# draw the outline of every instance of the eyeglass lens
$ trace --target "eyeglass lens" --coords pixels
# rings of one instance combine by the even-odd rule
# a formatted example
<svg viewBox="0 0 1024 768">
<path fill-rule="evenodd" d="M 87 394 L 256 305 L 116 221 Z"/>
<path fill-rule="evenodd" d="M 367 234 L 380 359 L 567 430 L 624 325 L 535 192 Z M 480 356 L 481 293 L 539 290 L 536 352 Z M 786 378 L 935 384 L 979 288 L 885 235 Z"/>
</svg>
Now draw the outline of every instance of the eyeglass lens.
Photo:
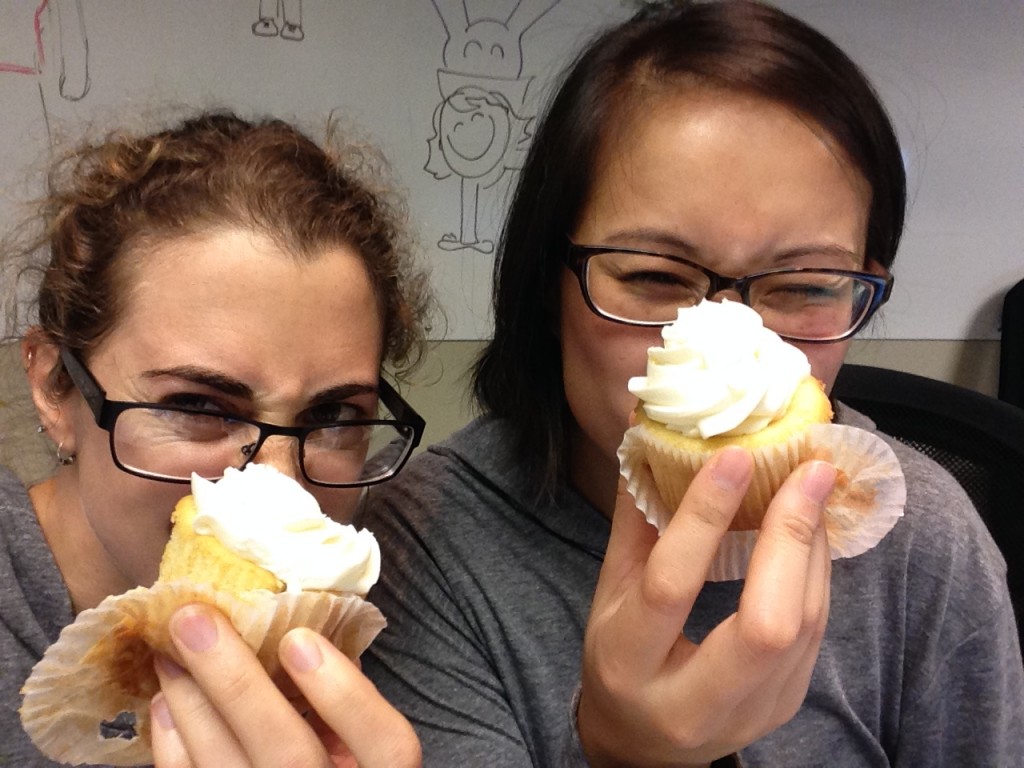
<svg viewBox="0 0 1024 768">
<path fill-rule="evenodd" d="M 172 479 L 189 479 L 193 472 L 211 479 L 219 478 L 226 467 L 239 467 L 248 460 L 260 437 L 260 427 L 219 415 L 143 407 L 128 409 L 119 414 L 112 433 L 112 444 L 117 461 L 131 471 Z M 311 480 L 331 484 L 363 483 L 383 478 L 403 459 L 411 444 L 412 430 L 400 424 L 374 424 L 370 425 L 338 425 L 315 430 L 307 434 L 301 454 L 306 474 Z"/>
<path fill-rule="evenodd" d="M 589 257 L 586 273 L 586 285 L 591 302 L 599 311 L 616 319 L 645 323 L 666 323 L 674 320 L 680 307 L 694 306 L 707 296 L 711 285 L 709 276 L 687 263 L 655 255 L 620 252 L 602 252 Z M 761 315 L 767 327 L 785 336 L 812 339 L 825 339 L 843 335 L 861 321 L 870 304 L 874 289 L 871 283 L 854 277 L 828 273 L 784 272 L 764 275 L 747 282 L 745 301 Z"/>
</svg>

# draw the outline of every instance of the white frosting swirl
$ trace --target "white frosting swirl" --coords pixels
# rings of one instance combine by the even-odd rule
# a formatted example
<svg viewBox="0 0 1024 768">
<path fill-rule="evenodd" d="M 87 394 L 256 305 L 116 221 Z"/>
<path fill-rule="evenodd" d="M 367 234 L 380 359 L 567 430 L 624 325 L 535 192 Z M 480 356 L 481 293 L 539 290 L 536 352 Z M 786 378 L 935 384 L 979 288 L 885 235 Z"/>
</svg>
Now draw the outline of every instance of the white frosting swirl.
<svg viewBox="0 0 1024 768">
<path fill-rule="evenodd" d="M 757 432 L 784 413 L 799 383 L 810 374 L 810 365 L 804 353 L 764 326 L 759 313 L 741 303 L 727 300 L 715 302 L 705 300 L 695 306 L 679 310 L 677 320 L 663 329 L 664 346 L 648 349 L 647 377 L 634 377 L 629 382 L 628 389 L 640 399 L 648 417 L 690 437 L 733 436 Z"/>
<path fill-rule="evenodd" d="M 198 534 L 213 535 L 233 552 L 275 574 L 286 586 L 287 591 L 320 590 L 366 594 L 380 575 L 380 548 L 371 532 L 340 524 L 323 515 L 315 498 L 292 479 L 268 465 L 250 464 L 241 471 L 228 467 L 223 478 L 215 483 L 192 474 L 192 492 L 197 509 L 194 528 Z"/>
</svg>

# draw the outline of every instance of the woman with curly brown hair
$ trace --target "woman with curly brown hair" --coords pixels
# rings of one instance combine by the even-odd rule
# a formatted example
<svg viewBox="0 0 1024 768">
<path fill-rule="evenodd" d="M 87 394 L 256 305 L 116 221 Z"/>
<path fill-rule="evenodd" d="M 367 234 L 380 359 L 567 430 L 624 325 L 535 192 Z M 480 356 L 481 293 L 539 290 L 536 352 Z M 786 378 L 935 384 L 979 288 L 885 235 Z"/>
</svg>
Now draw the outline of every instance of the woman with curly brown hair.
<svg viewBox="0 0 1024 768">
<path fill-rule="evenodd" d="M 327 150 L 287 123 L 275 120 L 247 121 L 231 114 L 205 113 L 148 135 L 116 134 L 75 151 L 52 175 L 35 239 L 4 258 L 44 254 L 34 320 L 22 337 L 22 359 L 42 429 L 53 442 L 58 465 L 51 477 L 27 489 L 0 469 L 0 577 L 3 605 L 0 761 L 21 766 L 47 765 L 18 724 L 19 689 L 35 662 L 77 614 L 138 585 L 152 585 L 169 532 L 171 511 L 193 472 L 211 479 L 256 459 L 300 481 L 330 517 L 346 522 L 366 486 L 396 473 L 415 445 L 411 433 L 402 433 L 403 445 L 369 456 L 359 477 L 336 476 L 331 462 L 312 459 L 332 446 L 313 442 L 311 434 L 326 425 L 338 433 L 353 419 L 383 418 L 401 402 L 381 372 L 399 372 L 416 357 L 429 304 L 424 277 L 413 268 L 401 208 L 375 180 L 370 153 L 345 145 L 332 133 Z M 175 613 L 170 629 L 183 663 L 156 664 L 163 691 L 152 700 L 153 746 L 158 765 L 317 764 L 354 757 L 362 765 L 416 765 L 420 749 L 406 721 L 381 698 L 350 661 L 313 632 L 287 634 L 279 649 L 282 662 L 321 723 L 299 717 L 222 615 L 197 605 Z M 221 422 L 223 434 L 251 433 L 233 452 L 206 444 L 191 424 Z M 172 417 L 177 428 L 171 437 L 163 425 Z"/>
</svg>

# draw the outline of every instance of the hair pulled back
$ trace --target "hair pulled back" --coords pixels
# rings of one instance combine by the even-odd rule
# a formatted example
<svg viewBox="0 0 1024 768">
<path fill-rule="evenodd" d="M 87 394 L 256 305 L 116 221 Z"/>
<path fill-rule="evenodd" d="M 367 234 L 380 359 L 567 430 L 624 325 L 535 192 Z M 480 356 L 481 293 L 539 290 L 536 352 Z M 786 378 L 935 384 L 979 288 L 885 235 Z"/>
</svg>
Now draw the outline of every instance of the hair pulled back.
<svg viewBox="0 0 1024 768">
<path fill-rule="evenodd" d="M 227 112 L 199 114 L 167 129 L 145 135 L 111 134 L 101 142 L 83 145 L 57 163 L 52 170 L 36 239 L 25 247 L 25 253 L 48 252 L 36 299 L 38 326 L 51 342 L 86 356 L 119 322 L 134 270 L 144 268 L 147 246 L 222 228 L 242 228 L 263 235 L 297 260 L 316 259 L 326 249 L 344 245 L 359 253 L 370 277 L 383 321 L 384 362 L 399 373 L 419 361 L 431 302 L 425 275 L 414 267 L 403 206 L 392 192 L 375 181 L 385 162 L 369 148 L 343 143 L 333 122 L 323 148 L 289 123 L 272 119 L 249 121 Z M 51 382 L 57 393 L 67 389 L 61 369 Z"/>
</svg>

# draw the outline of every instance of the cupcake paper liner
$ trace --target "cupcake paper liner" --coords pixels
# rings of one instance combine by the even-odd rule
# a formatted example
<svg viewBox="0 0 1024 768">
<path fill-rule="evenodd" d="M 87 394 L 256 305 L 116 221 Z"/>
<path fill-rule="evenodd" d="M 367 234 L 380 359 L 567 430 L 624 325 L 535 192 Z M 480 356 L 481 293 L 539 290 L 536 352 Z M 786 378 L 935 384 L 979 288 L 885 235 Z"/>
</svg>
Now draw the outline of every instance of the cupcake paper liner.
<svg viewBox="0 0 1024 768">
<path fill-rule="evenodd" d="M 120 766 L 146 765 L 153 762 L 150 741 L 149 701 L 160 687 L 153 668 L 153 650 L 177 657 L 167 628 L 174 610 L 188 603 L 205 602 L 222 611 L 272 676 L 280 669 L 276 648 L 287 630 L 304 626 L 321 633 L 350 658 L 356 659 L 387 624 L 376 606 L 355 595 L 338 595 L 327 592 L 272 593 L 261 589 L 237 594 L 216 590 L 213 586 L 180 582 L 158 582 L 150 588 L 141 587 L 105 599 L 98 607 L 82 612 L 36 664 L 22 689 L 23 701 L 20 711 L 23 726 L 38 748 L 52 759 L 73 765 L 98 763 Z"/>
<path fill-rule="evenodd" d="M 706 579 L 712 582 L 744 578 L 758 532 L 750 527 L 760 521 L 772 497 L 790 473 L 803 461 L 820 458 L 834 465 L 838 472 L 836 486 L 826 504 L 824 515 L 832 560 L 856 556 L 874 547 L 897 523 L 907 502 L 905 480 L 898 460 L 889 446 L 876 435 L 851 426 L 818 423 L 787 442 L 752 451 L 756 474 L 732 527 L 724 536 Z M 650 441 L 641 426 L 628 429 L 618 452 L 621 472 L 638 508 L 659 531 L 663 531 L 693 478 L 714 452 L 686 455 Z"/>
</svg>

